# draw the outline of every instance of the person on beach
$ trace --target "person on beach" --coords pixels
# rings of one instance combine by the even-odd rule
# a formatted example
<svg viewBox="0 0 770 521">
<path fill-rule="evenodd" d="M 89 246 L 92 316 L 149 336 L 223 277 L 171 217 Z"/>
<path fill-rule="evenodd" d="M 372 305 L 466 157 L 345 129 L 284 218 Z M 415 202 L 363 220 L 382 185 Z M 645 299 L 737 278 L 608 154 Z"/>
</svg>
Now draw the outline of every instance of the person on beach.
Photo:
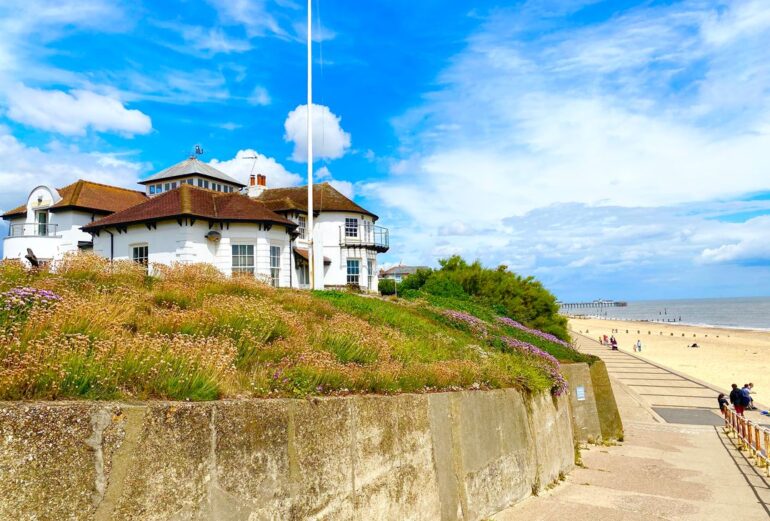
<svg viewBox="0 0 770 521">
<path fill-rule="evenodd" d="M 718 400 L 719 408 L 722 413 L 722 414 L 726 416 L 729 404 L 729 402 L 727 398 L 724 393 L 720 393 L 718 396 Z"/>
<path fill-rule="evenodd" d="M 613 335 L 610 339 L 611 349 L 612 350 L 618 350 L 618 346 L 617 341 Z"/>
<path fill-rule="evenodd" d="M 732 389 L 729 395 L 729 400 L 735 409 L 736 413 L 741 416 L 745 415 L 744 414 L 744 400 L 743 395 L 741 391 L 736 384 L 732 383 Z"/>
<path fill-rule="evenodd" d="M 634 347 L 634 351 L 637 352 L 641 352 L 642 350 L 642 345 L 640 339 L 638 339 Z"/>
<path fill-rule="evenodd" d="M 609 341 L 607 336 L 606 333 L 603 337 L 603 343 L 604 345 L 608 345 L 609 343 Z"/>
</svg>

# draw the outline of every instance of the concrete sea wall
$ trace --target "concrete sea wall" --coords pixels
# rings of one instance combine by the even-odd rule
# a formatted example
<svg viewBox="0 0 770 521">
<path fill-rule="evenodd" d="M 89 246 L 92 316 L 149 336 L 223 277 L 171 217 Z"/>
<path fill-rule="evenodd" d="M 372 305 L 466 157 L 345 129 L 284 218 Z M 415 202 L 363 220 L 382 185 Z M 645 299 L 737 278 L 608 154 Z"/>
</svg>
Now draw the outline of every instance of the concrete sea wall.
<svg viewBox="0 0 770 521">
<path fill-rule="evenodd" d="M 367 396 L 305 400 L 254 400 L 199 403 L 153 402 L 138 404 L 79 402 L 0 403 L 0 520 L 212 520 L 221 521 L 294 520 L 480 520 L 523 499 L 567 473 L 574 465 L 573 431 L 568 397 L 526 396 L 512 389 L 423 395 Z"/>
<path fill-rule="evenodd" d="M 604 361 L 597 360 L 590 366 L 584 363 L 568 364 L 562 364 L 560 370 L 569 383 L 568 395 L 572 414 L 573 430 L 576 442 L 585 443 L 598 443 L 602 441 L 623 440 L 623 427 Z"/>
</svg>

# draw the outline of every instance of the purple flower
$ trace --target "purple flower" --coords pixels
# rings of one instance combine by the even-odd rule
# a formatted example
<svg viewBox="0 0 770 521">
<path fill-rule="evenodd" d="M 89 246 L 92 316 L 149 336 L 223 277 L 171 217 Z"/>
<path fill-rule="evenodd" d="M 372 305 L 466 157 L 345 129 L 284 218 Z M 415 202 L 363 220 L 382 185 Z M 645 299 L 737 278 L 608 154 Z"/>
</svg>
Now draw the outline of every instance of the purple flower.
<svg viewBox="0 0 770 521">
<path fill-rule="evenodd" d="M 557 396 L 561 395 L 567 390 L 568 386 L 567 382 L 559 372 L 559 363 L 557 359 L 550 354 L 533 345 L 511 337 L 501 337 L 501 340 L 510 348 L 526 355 L 535 357 L 543 362 L 548 370 L 553 382 L 552 393 Z"/>
<path fill-rule="evenodd" d="M 443 310 L 442 314 L 454 322 L 463 324 L 469 327 L 472 331 L 486 337 L 488 332 L 486 323 L 482 320 L 474 316 L 464 312 L 452 310 Z"/>
<path fill-rule="evenodd" d="M 61 300 L 61 297 L 48 290 L 44 290 L 28 287 L 17 287 L 4 292 L 0 293 L 0 311 L 11 312 L 22 312 L 36 306 L 49 306 Z"/>
<path fill-rule="evenodd" d="M 507 317 L 497 317 L 497 320 L 504 325 L 515 328 L 528 333 L 539 337 L 543 339 L 563 346 L 572 349 L 573 347 L 568 343 L 551 334 L 532 328 L 530 328 L 514 320 Z"/>
</svg>

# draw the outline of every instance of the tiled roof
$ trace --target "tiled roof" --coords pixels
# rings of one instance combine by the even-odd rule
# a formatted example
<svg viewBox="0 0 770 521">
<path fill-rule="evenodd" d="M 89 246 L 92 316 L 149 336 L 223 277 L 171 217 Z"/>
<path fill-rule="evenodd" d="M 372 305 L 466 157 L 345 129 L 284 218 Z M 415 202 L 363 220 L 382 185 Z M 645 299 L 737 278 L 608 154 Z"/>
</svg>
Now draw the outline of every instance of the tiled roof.
<svg viewBox="0 0 770 521">
<path fill-rule="evenodd" d="M 309 253 L 308 249 L 306 249 L 295 247 L 294 250 L 295 253 L 306 262 L 309 262 Z M 331 258 L 324 256 L 324 265 L 331 265 Z"/>
<path fill-rule="evenodd" d="M 183 161 L 165 169 L 139 182 L 139 184 L 150 184 L 157 181 L 174 179 L 191 175 L 199 175 L 231 184 L 241 187 L 245 187 L 246 185 L 213 167 L 194 158 L 189 158 Z"/>
<path fill-rule="evenodd" d="M 427 266 L 413 266 L 397 265 L 381 272 L 386 275 L 397 274 L 414 274 L 418 270 L 425 269 L 431 269 Z"/>
<path fill-rule="evenodd" d="M 89 210 L 99 213 L 109 213 L 120 211 L 148 200 L 145 193 L 137 191 L 83 180 L 79 180 L 69 185 L 56 190 L 62 199 L 49 208 L 53 211 L 70 208 L 75 208 Z M 26 203 L 14 209 L 4 213 L 2 217 L 9 217 L 26 214 Z"/>
<path fill-rule="evenodd" d="M 113 214 L 82 227 L 84 231 L 92 231 L 109 226 L 156 221 L 166 218 L 185 217 L 195 217 L 220 221 L 269 222 L 295 227 L 295 223 L 273 212 L 260 202 L 238 193 L 225 193 L 202 189 L 187 184 L 183 184 L 177 188 L 150 199 L 143 203 Z"/>
<path fill-rule="evenodd" d="M 377 216 L 357 204 L 332 187 L 329 183 L 324 182 L 314 185 L 313 200 L 314 211 L 342 211 L 370 215 L 376 220 Z M 307 186 L 266 189 L 257 199 L 264 202 L 267 207 L 274 211 L 298 210 L 307 211 Z"/>
</svg>

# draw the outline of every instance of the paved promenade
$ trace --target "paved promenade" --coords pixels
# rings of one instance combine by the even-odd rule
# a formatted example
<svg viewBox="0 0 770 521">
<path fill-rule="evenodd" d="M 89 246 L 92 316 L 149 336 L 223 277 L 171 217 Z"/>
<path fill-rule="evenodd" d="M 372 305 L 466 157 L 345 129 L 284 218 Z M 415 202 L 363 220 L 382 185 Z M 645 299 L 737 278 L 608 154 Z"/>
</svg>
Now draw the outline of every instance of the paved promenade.
<svg viewBox="0 0 770 521">
<path fill-rule="evenodd" d="M 770 484 L 743 456 L 722 433 L 719 416 L 715 413 L 716 393 L 709 385 L 642 360 L 629 353 L 613 351 L 585 337 L 578 337 L 580 350 L 602 357 L 606 362 L 624 425 L 626 438 L 622 444 L 609 447 L 592 446 L 581 451 L 585 468 L 578 468 L 569 475 L 566 481 L 553 489 L 494 516 L 494 521 L 543 520 L 571 519 L 576 521 L 617 520 L 770 520 Z"/>
</svg>

